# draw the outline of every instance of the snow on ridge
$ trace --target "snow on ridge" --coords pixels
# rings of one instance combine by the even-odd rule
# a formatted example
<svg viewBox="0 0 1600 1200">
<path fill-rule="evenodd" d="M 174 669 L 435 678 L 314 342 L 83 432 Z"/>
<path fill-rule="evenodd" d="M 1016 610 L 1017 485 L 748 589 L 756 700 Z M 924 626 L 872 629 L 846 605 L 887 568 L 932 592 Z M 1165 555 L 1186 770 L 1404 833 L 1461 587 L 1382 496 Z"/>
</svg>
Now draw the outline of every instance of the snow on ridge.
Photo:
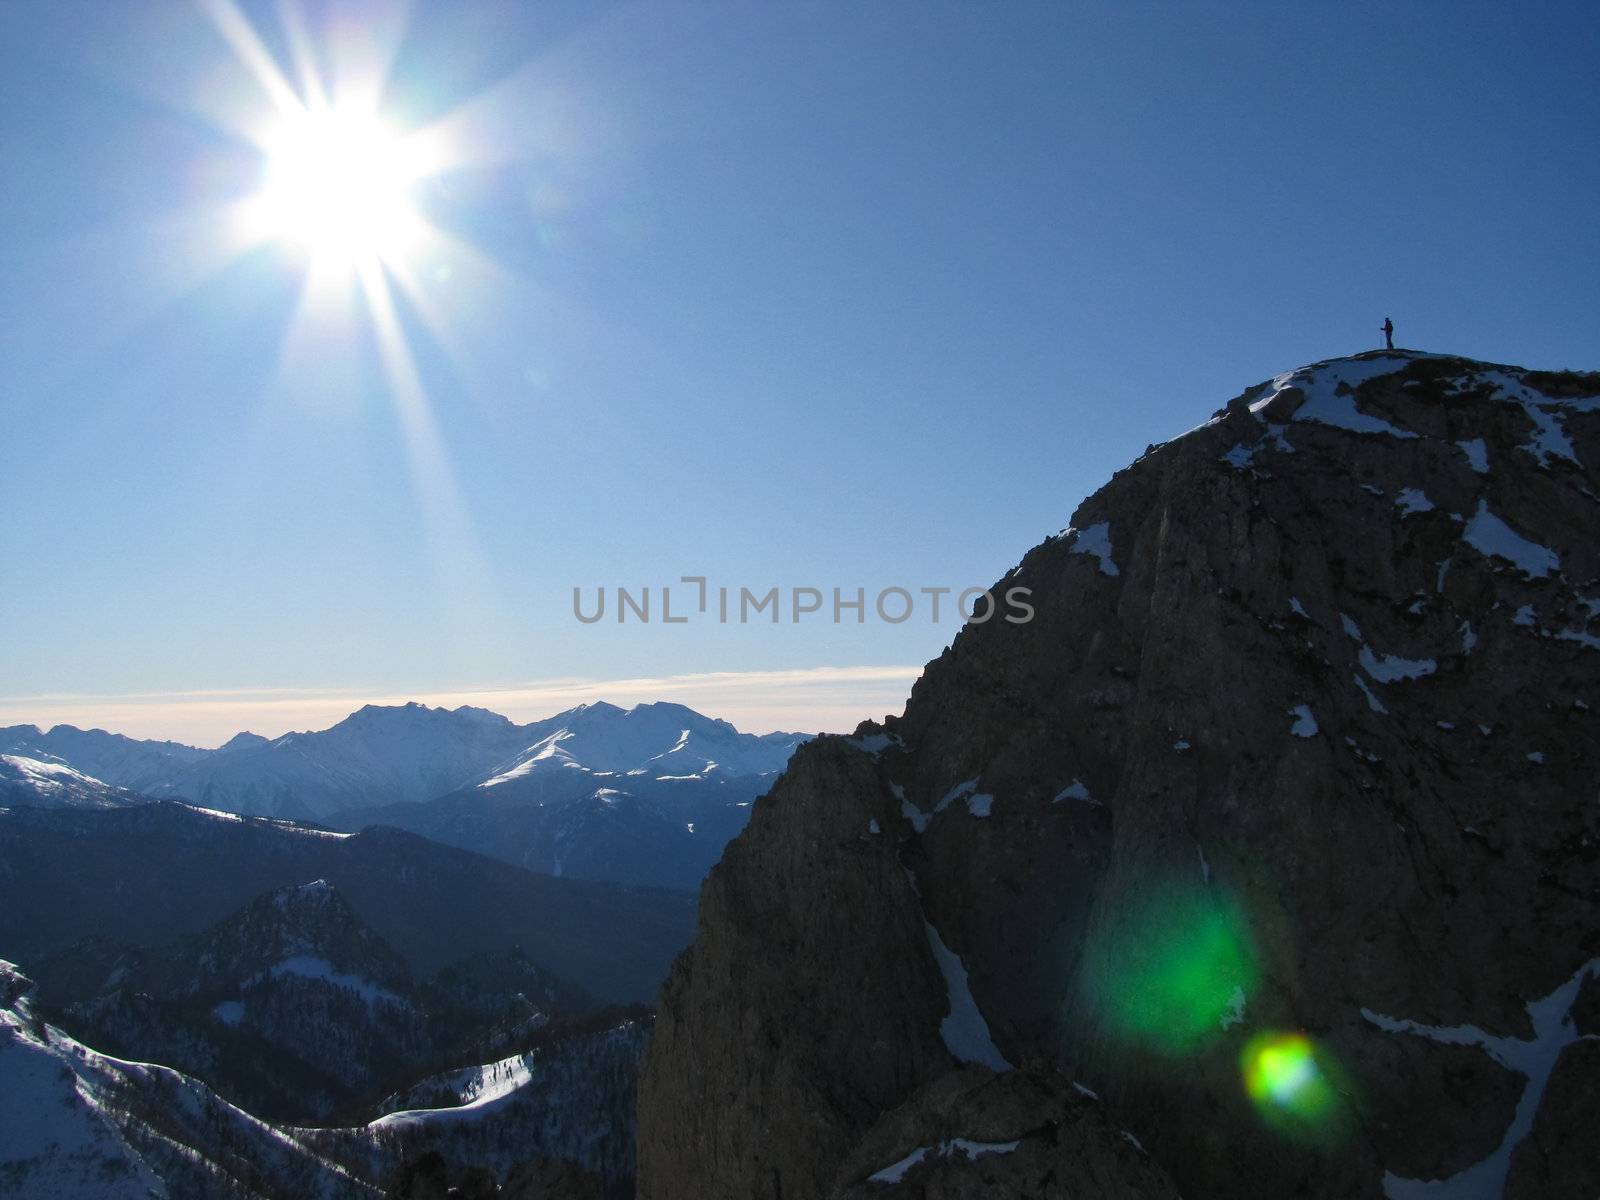
<svg viewBox="0 0 1600 1200">
<path fill-rule="evenodd" d="M 1074 778 L 1071 783 L 1059 791 L 1052 799 L 1051 803 L 1058 803 L 1064 800 L 1076 800 L 1093 805 L 1100 806 L 1101 802 L 1093 797 L 1081 779 Z"/>
<path fill-rule="evenodd" d="M 486 1064 L 464 1068 L 450 1074 L 444 1083 L 461 1100 L 461 1104 L 432 1108 L 405 1109 L 383 1115 L 368 1124 L 370 1130 L 418 1123 L 441 1118 L 474 1119 L 495 1108 L 533 1081 L 537 1052 L 529 1052 Z"/>
<path fill-rule="evenodd" d="M 1309 706 L 1302 703 L 1289 709 L 1289 714 L 1297 718 L 1291 727 L 1290 732 L 1293 736 L 1301 738 L 1311 738 L 1319 732 L 1319 727 Z"/>
<path fill-rule="evenodd" d="M 1546 467 L 1552 458 L 1563 458 L 1577 465 L 1582 466 L 1564 423 L 1550 410 L 1573 407 L 1572 402 L 1553 399 L 1529 387 L 1524 380 L 1500 370 L 1489 370 L 1463 378 L 1457 383 L 1464 383 L 1473 378 L 1489 384 L 1494 390 L 1496 400 L 1520 407 L 1534 426 L 1531 439 L 1519 448 Z"/>
<path fill-rule="evenodd" d="M 17 1071 L 46 1067 L 67 1104 L 42 1106 L 28 1101 L 40 1093 L 24 1086 L 0 1089 L 0 1111 L 9 1151 L 18 1151 L 18 1140 L 27 1127 L 16 1120 L 19 1101 L 25 1114 L 36 1118 L 31 1132 L 42 1141 L 41 1153 L 26 1157 L 34 1184 L 53 1182 L 38 1172 L 39 1166 L 58 1175 L 63 1165 L 59 1152 L 70 1142 L 104 1161 L 133 1165 L 134 1171 L 98 1181 L 95 1196 L 165 1196 L 165 1181 L 149 1168 L 139 1147 L 127 1135 L 126 1118 L 115 1114 L 129 1085 L 156 1084 L 175 1104 L 170 1114 L 178 1121 L 178 1136 L 171 1137 L 135 1118 L 143 1132 L 161 1141 L 166 1152 L 203 1163 L 198 1143 L 185 1140 L 199 1121 L 225 1123 L 224 1132 L 256 1141 L 245 1153 L 259 1165 L 294 1169 L 311 1167 L 325 1177 L 305 1180 L 314 1189 L 306 1195 L 327 1196 L 334 1180 L 353 1188 L 358 1185 L 348 1168 L 320 1155 L 288 1131 L 266 1123 L 212 1091 L 203 1081 L 164 1065 L 114 1057 L 79 1042 L 55 1026 L 38 1021 L 25 994 L 0 1007 L 0 1058 L 9 1058 L 4 1071 L 8 1083 L 18 1083 Z M 42 1194 L 81 1195 L 82 1178 L 74 1171 L 70 1180 Z M 0 980 L 22 978 L 11 964 L 0 961 Z M 113 1189 L 113 1180 L 135 1184 L 129 1193 Z"/>
<path fill-rule="evenodd" d="M 1555 552 L 1521 536 L 1504 521 L 1489 510 L 1486 500 L 1480 499 L 1477 511 L 1468 522 L 1462 534 L 1463 540 L 1486 557 L 1498 557 L 1509 562 L 1529 578 L 1544 577 L 1559 571 L 1562 562 Z"/>
<path fill-rule="evenodd" d="M 334 986 L 354 991 L 369 1003 L 380 1002 L 403 1006 L 406 1002 L 393 992 L 361 976 L 340 972 L 326 959 L 309 955 L 294 955 L 270 967 L 265 975 L 275 978 L 290 976 L 322 981 Z"/>
<path fill-rule="evenodd" d="M 888 749 L 900 749 L 904 746 L 898 735 L 881 732 L 856 738 L 846 739 L 849 744 L 869 755 L 876 757 Z"/>
<path fill-rule="evenodd" d="M 1482 437 L 1473 439 L 1459 441 L 1454 443 L 1466 457 L 1472 469 L 1479 474 L 1487 474 L 1489 470 L 1488 452 L 1486 442 Z"/>
<path fill-rule="evenodd" d="M 979 777 L 973 777 L 953 786 L 935 806 L 934 813 L 941 813 L 956 801 L 970 796 L 975 792 Z"/>
<path fill-rule="evenodd" d="M 902 785 L 891 782 L 887 785 L 891 793 L 899 803 L 902 816 L 910 823 L 915 833 L 920 834 L 926 831 L 933 814 L 925 813 L 909 801 Z"/>
<path fill-rule="evenodd" d="M 965 779 L 947 792 L 939 803 L 933 806 L 934 813 L 941 813 L 959 800 L 966 800 L 966 810 L 974 816 L 987 816 L 995 801 L 994 795 L 978 791 L 978 777 L 975 773 L 972 779 Z M 917 829 L 918 835 L 923 830 Z"/>
<path fill-rule="evenodd" d="M 269 827 L 304 836 L 342 840 L 356 836 L 352 833 L 317 828 L 295 821 L 256 815 L 251 816 L 200 806 L 183 800 L 175 800 L 171 802 L 189 810 L 217 820 Z"/>
<path fill-rule="evenodd" d="M 1399 510 L 1402 517 L 1433 511 L 1436 507 L 1420 488 L 1402 488 L 1396 498 L 1396 506 Z"/>
<path fill-rule="evenodd" d="M 1069 528 L 1066 532 L 1078 535 L 1068 553 L 1093 555 L 1097 560 L 1100 572 L 1109 577 L 1117 577 L 1121 573 L 1114 560 L 1108 520 L 1102 521 L 1080 530 Z"/>
<path fill-rule="evenodd" d="M 933 810 L 934 815 L 942 812 L 957 800 L 965 800 L 969 812 L 972 816 L 982 818 L 990 816 L 994 798 L 992 794 L 976 792 L 979 777 L 974 777 L 953 786 L 938 803 Z"/>
<path fill-rule="evenodd" d="M 1410 660 L 1398 656 L 1375 654 L 1368 645 L 1362 644 L 1358 658 L 1362 668 L 1374 681 L 1386 683 L 1403 681 L 1431 675 L 1437 670 L 1437 661 L 1432 659 Z"/>
<path fill-rule="evenodd" d="M 919 834 L 925 832 L 931 820 L 931 814 L 924 813 L 902 797 L 901 802 L 901 814 L 911 824 L 914 831 Z"/>
<path fill-rule="evenodd" d="M 687 729 L 682 729 L 676 744 L 666 751 L 653 756 L 648 761 L 652 762 L 658 759 L 667 757 L 683 750 L 689 741 L 691 731 Z"/>
<path fill-rule="evenodd" d="M 1433 674 L 1437 669 L 1437 661 L 1432 659 L 1408 659 L 1398 656 L 1374 652 L 1366 642 L 1360 627 L 1348 614 L 1341 612 L 1340 619 L 1343 630 L 1348 637 L 1359 644 L 1358 659 L 1361 669 L 1376 682 L 1389 683 L 1418 678 Z M 1363 681 L 1357 676 L 1357 682 L 1366 693 L 1371 707 L 1378 712 L 1386 711 Z"/>
<path fill-rule="evenodd" d="M 193 804 L 185 804 L 185 806 L 196 812 L 215 819 L 226 821 L 243 823 L 245 819 L 242 815 L 217 809 L 213 809 Z"/>
<path fill-rule="evenodd" d="M 1220 457 L 1220 461 L 1226 462 L 1236 469 L 1247 469 L 1252 465 L 1258 446 L 1238 443 Z"/>
<path fill-rule="evenodd" d="M 1360 1013 L 1367 1022 L 1383 1032 L 1418 1036 L 1441 1044 L 1480 1047 L 1494 1062 L 1525 1077 L 1525 1087 L 1501 1142 L 1486 1158 L 1443 1180 L 1412 1180 L 1386 1172 L 1382 1183 L 1388 1200 L 1476 1200 L 1480 1197 L 1501 1195 L 1510 1170 L 1512 1154 L 1530 1133 L 1547 1084 L 1564 1049 L 1577 1041 L 1594 1039 L 1596 1035 L 1579 1034 L 1570 1014 L 1586 978 L 1600 974 L 1600 957 L 1581 964 L 1575 973 L 1546 996 L 1527 1002 L 1526 1009 L 1534 1031 L 1531 1040 L 1492 1034 L 1474 1025 L 1436 1026 L 1377 1013 L 1363 1006 Z"/>
<path fill-rule="evenodd" d="M 870 1176 L 868 1182 L 884 1184 L 900 1183 L 909 1169 L 922 1161 L 930 1151 L 930 1147 L 918 1147 L 902 1159 L 881 1169 Z"/>
<path fill-rule="evenodd" d="M 97 787 L 110 787 L 102 781 L 80 771 L 63 762 L 51 761 L 19 755 L 0 755 L 0 760 L 13 766 L 37 789 L 49 791 L 58 790 L 68 783 Z"/>
<path fill-rule="evenodd" d="M 973 1160 L 986 1155 L 1002 1155 L 1014 1152 L 1020 1144 L 1020 1139 L 1007 1142 L 990 1142 L 958 1137 L 941 1141 L 935 1146 L 917 1147 L 903 1158 L 879 1170 L 868 1177 L 867 1182 L 886 1184 L 900 1183 L 910 1169 L 932 1155 L 935 1159 L 949 1157 L 959 1149 L 969 1159 Z"/>
<path fill-rule="evenodd" d="M 479 789 L 485 789 L 513 781 L 530 773 L 538 762 L 558 757 L 570 761 L 570 755 L 560 748 L 560 743 L 575 736 L 570 730 L 562 729 L 549 735 L 524 751 L 508 769 L 490 777 L 477 785 Z"/>
<path fill-rule="evenodd" d="M 1380 714 L 1387 714 L 1387 709 L 1373 691 L 1369 684 L 1358 674 L 1353 677 L 1357 686 L 1364 694 L 1367 700 L 1369 708 L 1374 712 Z"/>
<path fill-rule="evenodd" d="M 1416 359 L 1429 356 L 1409 355 L 1380 355 L 1367 359 L 1340 359 L 1300 368 L 1277 377 L 1269 385 L 1270 391 L 1248 407 L 1263 421 L 1262 412 L 1285 390 L 1296 387 L 1305 397 L 1290 420 L 1313 422 L 1365 434 L 1381 434 L 1402 439 L 1415 439 L 1418 434 L 1361 411 L 1356 405 L 1355 390 L 1370 380 L 1400 372 Z"/>
</svg>

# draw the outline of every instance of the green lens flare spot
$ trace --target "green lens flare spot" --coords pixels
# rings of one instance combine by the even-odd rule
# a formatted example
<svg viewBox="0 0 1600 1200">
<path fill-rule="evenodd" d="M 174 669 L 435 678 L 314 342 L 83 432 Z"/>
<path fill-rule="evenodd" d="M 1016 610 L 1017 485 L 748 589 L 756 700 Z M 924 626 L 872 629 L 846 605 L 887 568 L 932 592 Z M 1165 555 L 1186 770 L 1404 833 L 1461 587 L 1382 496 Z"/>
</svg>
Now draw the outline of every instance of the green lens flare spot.
<svg viewBox="0 0 1600 1200">
<path fill-rule="evenodd" d="M 1209 893 L 1197 895 L 1178 893 L 1148 903 L 1127 915 L 1089 951 L 1088 966 L 1098 1005 L 1109 1030 L 1123 1039 L 1166 1054 L 1190 1054 L 1243 1020 L 1248 997 L 1255 987 L 1258 973 L 1245 924 L 1234 905 Z"/>
<path fill-rule="evenodd" d="M 1329 1056 L 1302 1033 L 1268 1032 L 1252 1037 L 1242 1053 L 1241 1064 L 1246 1090 L 1264 1119 L 1281 1132 L 1293 1137 L 1316 1139 L 1336 1136 L 1342 1123 L 1338 1089 L 1335 1085 L 1336 1068 Z"/>
</svg>

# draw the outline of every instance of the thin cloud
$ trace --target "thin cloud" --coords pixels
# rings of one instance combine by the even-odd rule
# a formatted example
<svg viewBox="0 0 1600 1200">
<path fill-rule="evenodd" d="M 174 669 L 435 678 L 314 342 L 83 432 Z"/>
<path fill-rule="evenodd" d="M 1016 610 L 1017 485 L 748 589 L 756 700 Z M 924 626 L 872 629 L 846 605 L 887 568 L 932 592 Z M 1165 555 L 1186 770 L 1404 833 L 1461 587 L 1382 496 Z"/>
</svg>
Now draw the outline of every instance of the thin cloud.
<svg viewBox="0 0 1600 1200">
<path fill-rule="evenodd" d="M 92 726 L 139 737 L 169 739 L 199 745 L 217 745 L 244 729 L 272 737 L 293 730 L 326 728 L 363 704 L 395 705 L 413 701 L 435 707 L 483 706 L 520 722 L 536 719 L 579 704 L 602 700 L 626 706 L 660 700 L 677 700 L 754 733 L 780 729 L 807 732 L 850 731 L 863 719 L 900 711 L 921 666 L 853 666 L 754 671 L 730 671 L 604 680 L 571 677 L 504 685 L 403 691 L 389 689 L 319 688 L 206 689 L 111 694 L 57 693 L 0 698 L 0 725 L 21 724 Z"/>
</svg>

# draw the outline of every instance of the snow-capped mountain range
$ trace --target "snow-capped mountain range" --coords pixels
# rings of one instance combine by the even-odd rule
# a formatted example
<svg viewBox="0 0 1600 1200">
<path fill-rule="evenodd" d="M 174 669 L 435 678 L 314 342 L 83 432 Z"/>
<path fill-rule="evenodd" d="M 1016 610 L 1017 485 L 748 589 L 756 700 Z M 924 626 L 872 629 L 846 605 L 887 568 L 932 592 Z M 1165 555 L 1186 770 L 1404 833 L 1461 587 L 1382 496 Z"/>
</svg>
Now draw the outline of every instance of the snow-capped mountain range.
<svg viewBox="0 0 1600 1200">
<path fill-rule="evenodd" d="M 439 709 L 417 704 L 363 707 L 327 730 L 289 733 L 272 740 L 243 732 L 215 750 L 128 738 L 118 734 L 59 725 L 46 731 L 30 725 L 0 729 L 0 755 L 7 755 L 10 777 L 39 782 L 37 804 L 104 803 L 91 797 L 96 783 L 159 798 L 180 799 L 236 813 L 319 820 L 342 810 L 427 801 L 469 786 L 500 787 L 573 767 L 606 777 L 703 779 L 769 775 L 780 771 L 805 734 L 750 735 L 679 704 L 651 703 L 628 709 L 602 702 L 581 706 L 523 726 L 482 708 Z M 81 776 L 63 788 L 64 777 L 46 778 L 61 766 Z"/>
<path fill-rule="evenodd" d="M 603 702 L 584 705 L 523 726 L 482 708 L 364 707 L 327 730 L 265 738 L 243 732 L 216 750 L 137 740 L 99 730 L 22 726 L 0 729 L 0 804 L 99 809 L 170 798 L 228 813 L 312 821 L 351 833 L 376 824 L 398 827 L 544 873 L 693 889 L 744 824 L 751 806 L 807 736 L 788 732 L 753 736 L 677 703 L 652 703 L 626 709 Z"/>
</svg>

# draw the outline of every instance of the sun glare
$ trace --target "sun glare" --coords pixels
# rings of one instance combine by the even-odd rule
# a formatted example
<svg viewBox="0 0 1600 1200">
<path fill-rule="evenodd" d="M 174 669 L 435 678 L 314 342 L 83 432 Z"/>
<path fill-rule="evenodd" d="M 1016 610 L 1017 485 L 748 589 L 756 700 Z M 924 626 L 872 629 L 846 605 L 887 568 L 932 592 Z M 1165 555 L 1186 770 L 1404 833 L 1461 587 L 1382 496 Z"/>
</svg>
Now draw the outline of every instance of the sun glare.
<svg viewBox="0 0 1600 1200">
<path fill-rule="evenodd" d="M 302 110 L 284 118 L 265 138 L 266 166 L 263 186 L 251 206 L 259 235 L 302 246 L 319 264 L 337 263 L 350 268 L 399 256 L 419 232 L 421 221 L 411 202 L 411 189 L 427 171 L 427 165 L 406 140 L 373 114 L 335 108 L 320 110 Z"/>
</svg>

